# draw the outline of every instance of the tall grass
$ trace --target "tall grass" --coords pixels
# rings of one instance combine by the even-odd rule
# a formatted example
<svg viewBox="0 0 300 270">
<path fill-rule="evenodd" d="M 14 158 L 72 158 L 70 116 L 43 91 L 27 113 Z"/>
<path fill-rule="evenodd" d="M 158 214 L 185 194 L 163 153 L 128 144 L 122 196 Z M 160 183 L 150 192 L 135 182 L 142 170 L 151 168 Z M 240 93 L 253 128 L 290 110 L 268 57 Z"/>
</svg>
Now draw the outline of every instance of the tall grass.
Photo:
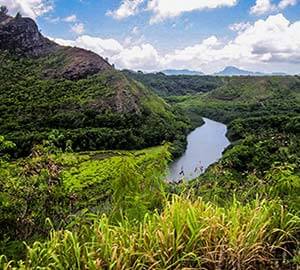
<svg viewBox="0 0 300 270">
<path fill-rule="evenodd" d="M 235 200 L 230 206 L 223 208 L 199 199 L 193 201 L 189 199 L 174 196 L 161 213 L 145 214 L 143 221 L 134 225 L 130 220 L 125 219 L 116 225 L 111 224 L 107 217 L 97 218 L 89 218 L 89 222 L 75 226 L 69 230 L 51 232 L 49 240 L 43 243 L 37 242 L 32 246 L 28 248 L 26 260 L 18 263 L 18 268 L 29 269 L 188 269 L 235 269 L 239 270 L 260 269 L 283 269 L 290 266 L 289 262 L 295 254 L 299 243 L 296 238 L 299 234 L 299 218 L 289 213 L 275 201 L 254 201 L 243 206 Z"/>
</svg>

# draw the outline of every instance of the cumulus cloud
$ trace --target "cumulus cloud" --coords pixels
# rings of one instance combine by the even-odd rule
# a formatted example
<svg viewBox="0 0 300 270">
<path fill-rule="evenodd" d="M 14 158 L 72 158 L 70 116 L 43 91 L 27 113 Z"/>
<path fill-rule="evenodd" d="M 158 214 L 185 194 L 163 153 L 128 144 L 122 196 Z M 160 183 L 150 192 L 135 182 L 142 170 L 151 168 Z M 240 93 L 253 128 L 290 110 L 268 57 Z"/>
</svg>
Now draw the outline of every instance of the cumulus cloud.
<svg viewBox="0 0 300 270">
<path fill-rule="evenodd" d="M 250 13 L 254 15 L 261 15 L 265 14 L 284 9 L 290 6 L 293 6 L 297 4 L 298 0 L 282 0 L 276 5 L 272 3 L 272 0 L 256 0 L 255 6 L 251 7 Z"/>
<path fill-rule="evenodd" d="M 164 65 L 169 66 L 192 67 L 201 67 L 210 71 L 215 66 L 235 65 L 246 66 L 256 66 L 273 63 L 277 63 L 281 64 L 288 63 L 300 63 L 300 36 L 296 33 L 300 33 L 300 21 L 291 24 L 281 13 L 277 15 L 270 16 L 265 20 L 259 20 L 253 24 L 248 24 L 234 39 L 224 43 L 220 42 L 215 36 L 205 40 L 198 44 L 174 52 L 168 55 L 164 59 Z"/>
<path fill-rule="evenodd" d="M 261 15 L 263 14 L 272 12 L 276 10 L 276 5 L 272 4 L 271 1 L 272 0 L 256 0 L 255 6 L 251 7 L 250 13 L 256 15 Z"/>
<path fill-rule="evenodd" d="M 72 26 L 71 27 L 71 31 L 77 34 L 83 34 L 85 31 L 85 27 L 83 23 L 76 23 Z"/>
<path fill-rule="evenodd" d="M 184 0 L 186 1 L 178 0 L 172 0 L 172 3 L 170 3 L 170 0 L 149 0 L 148 2 L 147 9 L 153 12 L 154 14 L 149 23 L 154 23 L 162 21 L 168 18 L 176 17 L 180 15 L 185 12 L 189 12 L 197 10 L 212 9 L 223 7 L 231 7 L 237 4 L 238 0 Z"/>
<path fill-rule="evenodd" d="M 277 14 L 279 15 L 270 16 L 265 20 L 258 20 L 257 22 L 236 38 L 235 43 L 239 45 L 242 44 L 248 44 L 251 49 L 252 58 L 259 60 L 271 62 L 281 61 L 296 62 L 300 63 L 300 37 L 298 33 L 300 32 L 300 21 L 291 24 L 282 14 Z"/>
<path fill-rule="evenodd" d="M 125 49 L 121 51 L 121 53 L 113 57 L 112 58 L 113 62 L 118 66 L 123 68 L 127 68 L 137 70 L 137 69 L 148 70 L 154 70 L 158 69 L 161 65 L 160 59 L 161 61 L 161 59 L 156 49 L 150 44 L 140 44 L 142 45 L 137 45 L 129 48 L 125 48 Z"/>
<path fill-rule="evenodd" d="M 19 12 L 24 16 L 26 16 L 30 17 L 34 19 L 37 17 L 42 15 L 52 10 L 53 8 L 52 1 L 44 0 L 0 0 L 0 5 L 5 5 L 9 9 L 9 13 L 13 15 Z"/>
<path fill-rule="evenodd" d="M 278 6 L 280 9 L 284 9 L 288 7 L 289 6 L 293 6 L 297 4 L 298 0 L 284 0 L 280 1 L 280 2 Z"/>
<path fill-rule="evenodd" d="M 145 10 L 149 11 L 153 13 L 153 15 L 150 20 L 150 23 L 154 23 L 162 21 L 168 18 L 176 17 L 180 15 L 185 12 L 190 12 L 196 10 L 213 9 L 221 7 L 231 7 L 237 4 L 238 0 L 175 0 L 147 0 L 146 8 Z M 119 8 L 113 11 L 108 11 L 107 14 L 117 19 L 123 19 L 136 14 L 141 10 L 140 7 L 146 0 L 123 0 Z"/>
<path fill-rule="evenodd" d="M 109 11 L 108 10 L 107 15 L 111 16 L 116 19 L 120 20 L 134 15 L 138 13 L 139 9 L 139 6 L 145 1 L 143 0 L 123 0 L 119 8 L 113 11 Z"/>
<path fill-rule="evenodd" d="M 167 68 L 176 68 L 180 69 L 185 68 L 197 70 L 202 70 L 206 72 L 213 72 L 228 65 L 235 65 L 246 68 L 257 67 L 269 68 L 271 71 L 275 68 L 281 69 L 283 67 L 288 68 L 292 65 L 299 68 L 300 60 L 300 21 L 292 23 L 287 20 L 282 14 L 277 14 L 251 24 L 246 22 L 231 26 L 236 33 L 234 38 L 225 42 L 221 39 L 215 36 L 208 37 L 198 43 L 181 49 L 177 49 L 164 54 L 160 53 L 154 46 L 144 41 L 138 45 L 131 42 L 126 42 L 122 43 L 114 39 L 105 39 L 83 35 L 74 40 L 70 40 L 56 39 L 55 41 L 63 45 L 67 45 L 80 47 L 91 50 L 103 56 L 109 58 L 110 62 L 116 64 L 117 68 L 139 69 L 148 71 L 159 70 Z"/>
<path fill-rule="evenodd" d="M 147 70 L 154 70 L 160 67 L 160 59 L 159 55 L 157 51 L 152 45 L 147 43 L 143 44 L 124 47 L 121 43 L 114 39 L 103 39 L 98 37 L 94 37 L 86 35 L 83 35 L 74 40 L 68 40 L 56 38 L 57 39 L 51 39 L 60 44 L 66 46 L 74 46 L 90 50 L 95 52 L 103 57 L 108 58 L 110 62 L 116 64 L 117 67 L 122 68 L 138 69 Z"/>
<path fill-rule="evenodd" d="M 117 40 L 113 39 L 104 39 L 87 35 L 83 35 L 83 36 L 78 37 L 74 40 L 56 39 L 52 39 L 56 42 L 62 45 L 67 46 L 74 46 L 82 48 L 93 51 L 102 56 L 107 57 L 111 57 L 119 54 L 123 51 L 123 47 Z"/>
</svg>

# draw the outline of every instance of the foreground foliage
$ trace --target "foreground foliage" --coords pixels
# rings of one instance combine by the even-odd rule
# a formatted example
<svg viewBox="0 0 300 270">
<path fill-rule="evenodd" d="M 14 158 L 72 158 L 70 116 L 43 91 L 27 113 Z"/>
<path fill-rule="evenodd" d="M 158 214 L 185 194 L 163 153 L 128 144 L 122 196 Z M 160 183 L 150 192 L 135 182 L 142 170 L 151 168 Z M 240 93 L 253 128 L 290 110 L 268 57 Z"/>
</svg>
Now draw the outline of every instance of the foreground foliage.
<svg viewBox="0 0 300 270">
<path fill-rule="evenodd" d="M 101 214 L 106 213 L 110 215 L 112 219 L 118 219 L 121 214 L 120 209 L 126 216 L 142 219 L 145 213 L 154 209 L 159 209 L 162 205 L 163 195 L 161 178 L 166 169 L 169 154 L 165 146 L 136 152 L 98 152 L 77 154 L 57 152 L 53 153 L 49 148 L 41 147 L 36 147 L 30 157 L 13 162 L 1 160 L 0 167 L 0 252 L 12 256 L 21 256 L 24 250 L 22 241 L 27 240 L 33 241 L 48 236 L 49 226 L 45 221 L 49 217 L 55 228 L 59 229 L 70 223 L 74 218 L 82 212 L 88 211 Z"/>
<path fill-rule="evenodd" d="M 275 201 L 265 202 L 256 200 L 243 206 L 236 201 L 224 208 L 207 203 L 200 199 L 193 201 L 186 199 L 174 197 L 165 207 L 161 214 L 157 213 L 146 215 L 141 223 L 135 224 L 125 218 L 116 225 L 111 224 L 107 217 L 99 218 L 95 216 L 85 218 L 83 223 L 73 225 L 68 230 L 52 231 L 49 240 L 42 243 L 38 242 L 28 248 L 26 260 L 16 263 L 7 261 L 2 257 L 2 267 L 9 270 L 12 265 L 17 265 L 21 269 L 151 269 L 180 269 L 184 268 L 211 269 L 281 269 L 293 264 L 299 231 L 300 222 L 299 218 L 287 212 Z M 280 259 L 285 256 L 285 260 Z"/>
</svg>

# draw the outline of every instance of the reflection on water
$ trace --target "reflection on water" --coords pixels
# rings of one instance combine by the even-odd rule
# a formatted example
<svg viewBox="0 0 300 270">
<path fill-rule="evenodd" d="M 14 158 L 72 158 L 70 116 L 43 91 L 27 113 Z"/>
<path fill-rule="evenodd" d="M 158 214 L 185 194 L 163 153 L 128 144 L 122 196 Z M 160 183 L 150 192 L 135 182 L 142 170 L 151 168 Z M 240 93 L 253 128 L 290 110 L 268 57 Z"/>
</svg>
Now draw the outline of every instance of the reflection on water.
<svg viewBox="0 0 300 270">
<path fill-rule="evenodd" d="M 229 146 L 230 143 L 226 136 L 227 128 L 224 124 L 217 122 L 211 120 L 203 117 L 205 124 L 191 132 L 187 138 L 188 142 L 187 148 L 184 154 L 170 166 L 170 175 L 168 178 L 168 180 L 177 182 L 183 178 L 187 180 L 190 180 L 198 176 L 204 172 L 209 166 L 217 161 L 222 157 L 222 153 L 225 148 Z"/>
</svg>

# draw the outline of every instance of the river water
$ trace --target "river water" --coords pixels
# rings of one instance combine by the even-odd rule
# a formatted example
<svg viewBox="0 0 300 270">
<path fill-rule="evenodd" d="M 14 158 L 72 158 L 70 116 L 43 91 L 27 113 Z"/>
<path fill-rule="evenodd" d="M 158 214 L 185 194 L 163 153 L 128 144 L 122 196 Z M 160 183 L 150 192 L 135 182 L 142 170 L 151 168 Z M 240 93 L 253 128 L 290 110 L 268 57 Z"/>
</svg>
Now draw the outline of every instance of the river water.
<svg viewBox="0 0 300 270">
<path fill-rule="evenodd" d="M 218 161 L 222 157 L 222 153 L 226 147 L 228 147 L 230 143 L 226 136 L 227 128 L 224 124 L 205 118 L 204 117 L 205 124 L 191 132 L 188 136 L 187 139 L 188 142 L 186 151 L 180 158 L 171 164 L 170 169 L 170 174 L 168 178 L 169 181 L 177 182 L 183 178 L 186 180 L 190 180 L 195 178 L 201 174 L 212 164 Z"/>
</svg>

